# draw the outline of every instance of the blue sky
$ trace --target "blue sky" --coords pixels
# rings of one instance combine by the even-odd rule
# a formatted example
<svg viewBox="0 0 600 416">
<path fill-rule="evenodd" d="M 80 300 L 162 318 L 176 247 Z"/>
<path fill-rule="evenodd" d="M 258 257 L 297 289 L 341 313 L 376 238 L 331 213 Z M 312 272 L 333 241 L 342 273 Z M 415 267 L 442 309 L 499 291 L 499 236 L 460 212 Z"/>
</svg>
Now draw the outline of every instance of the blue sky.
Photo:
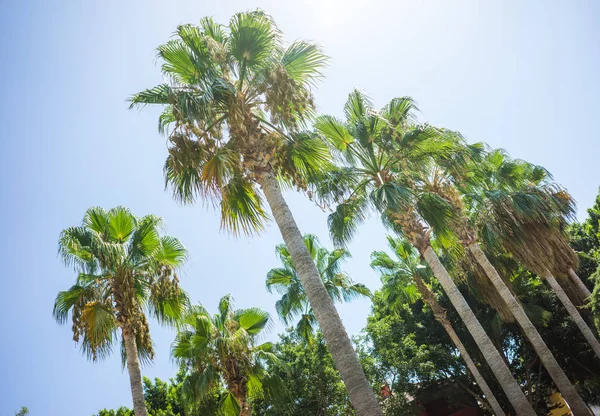
<svg viewBox="0 0 600 416">
<path fill-rule="evenodd" d="M 592 1 L 555 2 L 535 1 L 344 1 L 308 0 L 301 2 L 267 1 L 126 1 L 0 1 L 0 81 L 3 98 L 0 102 L 0 188 L 3 196 L 0 206 L 0 246 L 3 259 L 0 310 L 0 415 L 11 415 L 22 405 L 27 405 L 33 415 L 90 415 L 101 408 L 131 404 L 127 375 L 121 371 L 118 355 L 98 364 L 87 362 L 71 339 L 70 326 L 59 327 L 50 317 L 55 294 L 73 284 L 75 275 L 56 258 L 57 237 L 63 228 L 78 223 L 87 207 L 125 205 L 138 215 L 153 213 L 164 217 L 169 233 L 181 239 L 190 251 L 190 260 L 182 274 L 182 284 L 194 299 L 214 311 L 220 296 L 231 292 L 239 307 L 260 306 L 274 313 L 275 297 L 264 290 L 265 273 L 278 264 L 273 247 L 282 240 L 273 225 L 259 238 L 237 240 L 219 231 L 219 219 L 212 210 L 199 206 L 180 207 L 163 188 L 162 167 L 166 152 L 165 139 L 156 132 L 157 109 L 127 111 L 127 96 L 161 81 L 154 50 L 182 23 L 194 23 L 207 14 L 224 23 L 237 11 L 260 7 L 272 13 L 289 40 L 300 38 L 318 41 L 333 59 L 315 95 L 320 111 L 338 115 L 351 88 L 363 88 L 379 107 L 395 96 L 410 95 L 419 102 L 421 120 L 460 131 L 471 141 L 483 141 L 548 168 L 578 201 L 580 219 L 592 203 L 600 183 L 597 134 L 600 52 L 600 3 Z M 353 256 L 345 268 L 354 279 L 376 289 L 380 281 L 368 265 L 370 251 L 385 248 L 384 231 L 373 218 L 350 247 Z M 328 245 L 325 214 L 296 193 L 288 197 L 302 231 L 315 233 Z M 157 353 L 155 363 L 143 371 L 146 376 L 167 378 L 175 373 L 168 352 L 174 334 L 153 324 L 152 331 Z M 365 324 L 370 305 L 364 300 L 339 307 L 349 332 L 356 335 Z M 270 338 L 283 328 L 278 322 Z"/>
</svg>

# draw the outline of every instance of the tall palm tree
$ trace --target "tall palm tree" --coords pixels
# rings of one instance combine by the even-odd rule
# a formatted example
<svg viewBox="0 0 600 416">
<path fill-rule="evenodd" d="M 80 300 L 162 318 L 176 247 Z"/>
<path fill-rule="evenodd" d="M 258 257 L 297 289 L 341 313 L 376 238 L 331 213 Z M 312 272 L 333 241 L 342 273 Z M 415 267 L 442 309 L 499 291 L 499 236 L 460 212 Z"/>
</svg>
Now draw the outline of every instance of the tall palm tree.
<svg viewBox="0 0 600 416">
<path fill-rule="evenodd" d="M 184 318 L 184 327 L 178 334 L 172 346 L 172 356 L 189 371 L 183 387 L 188 397 L 196 399 L 201 403 L 212 400 L 215 395 L 220 396 L 216 412 L 225 416 L 244 416 L 251 415 L 250 399 L 268 397 L 275 401 L 284 399 L 283 381 L 270 373 L 266 364 L 277 361 L 277 357 L 271 352 L 273 347 L 271 343 L 257 344 L 259 336 L 269 323 L 269 315 L 264 311 L 257 308 L 234 310 L 231 297 L 228 295 L 220 299 L 218 313 L 212 316 L 200 305 L 191 307 Z M 224 387 L 225 393 L 220 392 Z"/>
<path fill-rule="evenodd" d="M 198 196 L 220 206 L 223 227 L 236 233 L 243 232 L 250 233 L 262 230 L 268 216 L 264 208 L 263 196 L 279 228 L 318 322 L 358 415 L 381 415 L 381 411 L 336 309 L 323 283 L 282 193 L 280 183 L 305 191 L 310 180 L 328 168 L 330 157 L 327 146 L 317 136 L 301 131 L 314 108 L 311 86 L 319 77 L 327 59 L 316 45 L 299 40 L 284 48 L 281 33 L 269 15 L 259 10 L 234 14 L 228 26 L 219 25 L 209 18 L 202 19 L 199 26 L 189 25 L 179 26 L 173 39 L 158 48 L 158 55 L 164 62 L 162 66 L 165 83 L 131 97 L 132 106 L 156 104 L 166 107 L 159 119 L 159 129 L 165 132 L 169 129 L 169 153 L 165 165 L 166 182 L 173 188 L 175 198 L 188 203 L 193 202 Z"/>
<path fill-rule="evenodd" d="M 517 413 L 525 415 L 535 415 L 534 411 L 502 358 L 431 246 L 430 237 L 434 230 L 439 243 L 449 245 L 457 239 L 448 226 L 452 216 L 452 207 L 442 198 L 421 184 L 427 182 L 433 156 L 439 157 L 446 155 L 460 164 L 462 155 L 453 144 L 455 134 L 426 125 L 422 126 L 415 125 L 413 113 L 416 109 L 412 100 L 406 97 L 393 99 L 380 113 L 374 110 L 369 100 L 360 91 L 354 91 L 350 95 L 344 109 L 346 120 L 339 120 L 330 116 L 321 116 L 315 125 L 318 132 L 327 139 L 343 158 L 343 168 L 325 177 L 317 193 L 326 202 L 341 201 L 329 218 L 329 228 L 335 243 L 344 245 L 353 237 L 360 222 L 364 220 L 368 211 L 373 208 L 382 215 L 384 222 L 399 230 L 418 251 L 428 264 L 470 332 Z"/>
<path fill-rule="evenodd" d="M 72 320 L 73 339 L 81 344 L 82 351 L 94 361 L 106 357 L 111 351 L 118 338 L 119 329 L 121 336 L 121 353 L 128 370 L 135 415 L 147 415 L 143 392 L 140 361 L 151 360 L 154 354 L 146 315 L 146 311 L 163 323 L 174 323 L 181 318 L 187 304 L 187 297 L 179 287 L 175 271 L 186 259 L 186 249 L 175 237 L 161 236 L 159 230 L 162 222 L 160 218 L 152 215 L 136 218 L 127 208 L 117 207 L 107 211 L 96 206 L 87 210 L 81 225 L 67 228 L 61 234 L 59 242 L 59 252 L 66 265 L 73 268 L 78 274 L 76 282 L 69 290 L 59 292 L 55 301 L 53 314 L 58 323 L 65 324 L 70 313 Z"/>
<path fill-rule="evenodd" d="M 392 259 L 386 252 L 376 251 L 371 254 L 371 267 L 380 272 L 383 285 L 382 290 L 388 300 L 393 303 L 398 300 L 414 302 L 416 300 L 415 289 L 432 311 L 436 320 L 440 323 L 459 352 L 469 370 L 484 394 L 487 403 L 482 403 L 489 411 L 497 416 L 501 416 L 505 414 L 489 386 L 479 371 L 475 363 L 458 336 L 452 324 L 448 319 L 446 311 L 438 302 L 435 293 L 426 285 L 426 279 L 430 276 L 431 271 L 422 260 L 419 254 L 409 242 L 388 236 L 388 244 L 397 259 Z"/>
<path fill-rule="evenodd" d="M 448 159 L 440 158 L 441 165 L 436 165 L 433 181 L 428 178 L 430 183 L 427 187 L 438 197 L 444 200 L 450 208 L 450 220 L 445 224 L 439 223 L 432 228 L 437 231 L 449 232 L 445 227 L 449 226 L 451 231 L 457 236 L 475 263 L 479 265 L 508 306 L 512 314 L 533 346 L 545 367 L 565 399 L 575 414 L 589 415 L 590 411 L 558 363 L 512 291 L 489 260 L 477 241 L 475 232 L 468 220 L 460 194 L 451 179 L 455 180 L 459 185 L 464 181 L 460 171 L 453 170 L 455 162 L 451 160 L 450 166 L 444 166 Z M 511 208 L 511 204 L 518 201 L 526 206 L 533 205 L 535 200 L 546 200 L 541 192 L 527 194 L 524 199 L 503 199 L 500 204 L 493 204 L 492 213 L 492 220 L 487 228 L 488 234 L 499 229 L 505 231 L 508 227 L 513 236 L 518 233 L 523 235 L 530 234 L 525 229 L 527 224 L 522 213 L 528 209 L 521 206 Z M 589 341 L 596 339 L 580 317 L 578 324 L 583 323 L 588 331 L 583 333 Z M 511 237 L 504 239 L 504 244 L 508 245 L 509 240 L 513 245 L 516 240 Z M 540 215 L 538 210 L 529 210 L 531 214 Z M 516 256 L 519 250 L 507 250 Z M 498 200 L 497 194 L 493 193 L 492 200 Z M 540 256 L 544 251 L 537 251 L 535 255 Z M 549 276 L 548 272 L 543 268 L 545 276 Z M 440 168 L 451 168 L 445 169 L 440 175 Z M 576 311 L 574 307 L 569 312 Z M 554 280 L 551 276 L 547 280 Z"/>
<path fill-rule="evenodd" d="M 276 251 L 281 261 L 283 267 L 271 269 L 267 274 L 266 283 L 267 291 L 271 292 L 275 291 L 283 296 L 276 303 L 276 309 L 279 316 L 287 326 L 299 317 L 295 330 L 300 337 L 305 340 L 311 340 L 317 322 L 288 250 L 284 243 L 276 246 Z M 320 245 L 316 235 L 308 234 L 304 236 L 305 244 L 319 271 L 323 283 L 334 302 L 346 302 L 361 297 L 371 297 L 371 291 L 361 283 L 354 283 L 348 275 L 341 271 L 341 263 L 351 255 L 348 251 L 340 248 L 331 252 Z"/>
<path fill-rule="evenodd" d="M 543 168 L 521 161 L 513 161 L 504 152 L 494 151 L 477 167 L 484 170 L 483 180 L 475 189 L 476 195 L 470 194 L 468 199 L 473 203 L 471 208 L 483 240 L 491 249 L 506 250 L 528 269 L 546 280 L 584 336 L 596 354 L 600 359 L 600 343 L 577 309 L 574 303 L 563 288 L 565 285 L 572 293 L 581 291 L 579 298 L 582 302 L 587 297 L 576 282 L 577 257 L 563 234 L 567 221 L 574 213 L 574 204 L 569 194 L 552 182 L 550 174 Z M 478 255 L 483 267 L 491 267 L 472 241 L 470 249 Z M 562 276 L 559 282 L 555 275 Z"/>
</svg>

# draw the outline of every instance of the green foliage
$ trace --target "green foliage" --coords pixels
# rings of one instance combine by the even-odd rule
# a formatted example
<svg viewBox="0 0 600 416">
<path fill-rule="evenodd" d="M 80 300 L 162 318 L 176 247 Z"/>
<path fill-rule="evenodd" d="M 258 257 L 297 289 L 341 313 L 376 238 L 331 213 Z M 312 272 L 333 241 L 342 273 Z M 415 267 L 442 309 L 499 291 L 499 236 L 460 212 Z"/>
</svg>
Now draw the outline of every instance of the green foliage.
<svg viewBox="0 0 600 416">
<path fill-rule="evenodd" d="M 271 17 L 260 9 L 235 14 L 227 25 L 218 24 L 210 18 L 201 19 L 200 25 L 180 25 L 172 39 L 157 49 L 166 83 L 133 95 L 130 100 L 132 107 L 154 104 L 166 108 L 159 118 L 159 131 L 169 135 L 169 153 L 164 168 L 166 184 L 172 188 L 175 198 L 188 204 L 200 198 L 220 206 L 222 227 L 236 234 L 262 231 L 267 217 L 258 184 L 261 174 L 273 174 L 284 182 L 306 190 L 312 177 L 322 175 L 330 166 L 330 155 L 327 146 L 315 135 L 301 131 L 313 114 L 314 107 L 311 86 L 320 76 L 327 59 L 318 46 L 298 40 L 285 48 L 281 32 Z"/>
<path fill-rule="evenodd" d="M 204 408 L 211 408 L 213 412 L 227 416 L 237 416 L 240 410 L 248 407 L 250 400 L 264 399 L 285 405 L 287 396 L 284 384 L 278 376 L 270 371 L 269 364 L 279 360 L 272 350 L 273 346 L 269 343 L 258 344 L 257 340 L 262 331 L 269 326 L 269 314 L 257 308 L 234 310 L 231 297 L 227 295 L 220 300 L 217 314 L 211 315 L 200 305 L 191 307 L 184 320 L 184 326 L 178 334 L 172 346 L 172 355 L 180 364 L 186 375 L 182 387 L 183 394 L 188 402 Z"/>
<path fill-rule="evenodd" d="M 382 272 L 383 287 L 373 297 L 373 310 L 368 319 L 366 330 L 370 359 L 375 361 L 385 374 L 393 394 L 389 412 L 403 414 L 408 408 L 391 404 L 397 397 L 413 397 L 412 406 L 419 402 L 425 406 L 436 397 L 443 397 L 452 407 L 475 406 L 472 393 L 478 391 L 451 341 L 430 310 L 421 299 L 411 299 L 401 291 L 412 282 L 406 279 L 409 264 L 399 265 L 381 251 L 373 254 L 373 266 Z M 511 276 L 512 285 L 538 330 L 569 377 L 578 384 L 582 397 L 590 403 L 595 403 L 599 394 L 598 364 L 595 357 L 571 320 L 549 289 L 527 271 L 520 269 Z M 466 288 L 464 284 L 459 287 L 492 340 L 506 359 L 517 380 L 528 392 L 538 412 L 546 414 L 545 396 L 555 388 L 552 382 L 529 343 L 524 339 L 518 325 L 503 323 L 495 310 Z M 430 284 L 458 335 L 476 362 L 484 363 L 481 353 L 436 281 L 432 279 Z M 486 364 L 478 368 L 490 385 L 500 403 L 506 408 L 510 406 Z M 405 251 L 396 243 L 395 253 L 398 247 L 401 255 Z M 409 414 L 420 414 L 418 409 L 413 409 Z M 413 265 L 418 265 L 420 259 L 416 258 Z"/>
<path fill-rule="evenodd" d="M 600 329 L 600 193 L 599 193 L 593 206 L 587 210 L 588 216 L 583 223 L 575 223 L 570 226 L 569 231 L 570 239 L 573 249 L 577 252 L 580 264 L 578 275 L 588 287 L 593 287 L 592 295 L 588 301 L 595 319 L 596 327 Z"/>
<path fill-rule="evenodd" d="M 100 410 L 96 416 L 133 416 L 133 411 L 125 407 L 120 407 L 119 409 L 115 410 L 108 410 L 106 409 Z"/>
<path fill-rule="evenodd" d="M 272 293 L 274 291 L 282 295 L 281 299 L 276 302 L 276 311 L 285 324 L 290 324 L 297 319 L 295 329 L 296 333 L 307 341 L 311 338 L 317 325 L 317 322 L 288 250 L 284 243 L 276 247 L 276 251 L 284 267 L 271 269 L 267 275 L 266 282 L 267 290 Z M 331 252 L 320 245 L 316 236 L 308 234 L 304 236 L 304 241 L 309 253 L 316 265 L 322 280 L 330 296 L 334 302 L 346 302 L 359 297 L 369 297 L 371 294 L 368 288 L 362 284 L 353 282 L 348 275 L 341 270 L 341 264 L 346 258 L 350 257 L 350 253 L 344 249 L 337 249 Z"/>
<path fill-rule="evenodd" d="M 345 121 L 329 116 L 320 116 L 314 126 L 337 154 L 341 168 L 331 172 L 320 180 L 316 189 L 317 196 L 326 203 L 338 203 L 328 220 L 330 232 L 335 243 L 344 246 L 356 234 L 356 230 L 369 211 L 373 209 L 381 215 L 386 225 L 403 234 L 415 245 L 421 245 L 419 240 L 428 228 L 435 232 L 438 242 L 445 247 L 451 246 L 458 240 L 451 226 L 454 216 L 452 204 L 438 195 L 437 190 L 444 183 L 447 173 L 437 168 L 443 164 L 448 171 L 461 172 L 465 161 L 469 159 L 471 147 L 465 145 L 461 136 L 453 132 L 416 123 L 414 115 L 417 107 L 409 97 L 402 97 L 394 99 L 380 111 L 376 110 L 367 96 L 357 90 L 350 93 L 344 109 Z M 332 185 L 333 181 L 340 182 L 341 186 Z"/>
<path fill-rule="evenodd" d="M 27 407 L 23 405 L 19 411 L 15 413 L 15 416 L 26 416 L 30 414 L 30 413 Z"/>
<path fill-rule="evenodd" d="M 74 341 L 81 342 L 82 351 L 93 360 L 101 359 L 107 356 L 118 341 L 117 329 L 129 331 L 135 334 L 141 361 L 152 359 L 153 353 L 146 313 L 167 324 L 172 324 L 180 319 L 187 303 L 187 297 L 179 287 L 176 270 L 186 259 L 186 249 L 176 238 L 160 235 L 161 219 L 152 215 L 136 218 L 127 208 L 117 207 L 107 211 L 99 207 L 94 207 L 87 210 L 81 226 L 67 228 L 61 234 L 59 242 L 59 253 L 66 265 L 73 268 L 78 274 L 75 285 L 57 295 L 53 312 L 55 319 L 63 325 L 71 314 Z M 122 347 L 124 363 L 126 358 Z"/>
<path fill-rule="evenodd" d="M 278 415 L 293 416 L 309 415 L 326 416 L 351 415 L 353 411 L 344 385 L 334 364 L 321 333 L 317 332 L 314 336 L 313 342 L 308 343 L 304 340 L 294 331 L 289 331 L 281 336 L 274 349 L 279 361 L 271 366 L 271 371 L 278 375 L 286 384 L 290 395 L 289 402 L 295 405 L 290 409 L 283 409 L 267 401 L 257 401 L 253 408 L 255 416 L 274 416 Z"/>
</svg>

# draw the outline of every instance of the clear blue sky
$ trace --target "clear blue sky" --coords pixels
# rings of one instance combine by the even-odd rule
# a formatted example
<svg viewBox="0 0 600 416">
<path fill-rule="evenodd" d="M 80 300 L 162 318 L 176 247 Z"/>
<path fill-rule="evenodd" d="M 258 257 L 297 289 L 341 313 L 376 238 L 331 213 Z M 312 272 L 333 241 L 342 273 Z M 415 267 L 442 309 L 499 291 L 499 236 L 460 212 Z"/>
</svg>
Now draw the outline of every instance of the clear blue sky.
<svg viewBox="0 0 600 416">
<path fill-rule="evenodd" d="M 264 274 L 277 264 L 273 248 L 281 239 L 273 225 L 259 238 L 237 240 L 220 232 L 216 213 L 201 207 L 179 207 L 163 189 L 162 167 L 166 152 L 165 140 L 156 131 L 157 110 L 127 111 L 127 96 L 161 81 L 154 51 L 182 23 L 194 23 L 208 14 L 225 23 L 234 12 L 261 6 L 275 16 L 288 39 L 305 38 L 321 43 L 333 60 L 315 96 L 321 111 L 338 115 L 349 91 L 356 86 L 368 92 L 379 107 L 394 96 L 409 95 L 417 100 L 422 111 L 421 120 L 461 131 L 470 141 L 485 141 L 514 155 L 546 166 L 578 201 L 580 219 L 591 204 L 600 183 L 599 145 L 597 136 L 600 53 L 600 4 L 596 1 L 454 1 L 278 1 L 0 1 L 0 170 L 0 245 L 2 256 L 0 316 L 0 415 L 11 415 L 22 405 L 28 405 L 33 415 L 53 416 L 90 415 L 100 408 L 131 404 L 127 375 L 121 371 L 119 356 L 97 364 L 87 362 L 73 342 L 69 326 L 59 327 L 50 314 L 56 293 L 72 285 L 75 275 L 56 258 L 57 237 L 62 228 L 78 223 L 87 207 L 125 205 L 139 215 L 154 213 L 164 217 L 169 233 L 182 239 L 191 253 L 181 281 L 192 297 L 214 311 L 220 296 L 231 292 L 239 307 L 260 306 L 274 313 L 275 297 L 264 291 Z M 378 277 L 367 267 L 371 250 L 385 248 L 382 229 L 374 218 L 363 229 L 359 239 L 350 248 L 354 256 L 346 268 L 353 278 L 377 289 Z M 299 196 L 290 194 L 290 202 L 303 232 L 314 232 L 328 245 L 324 213 Z M 152 333 L 157 346 L 156 363 L 143 371 L 146 376 L 167 378 L 175 373 L 168 354 L 173 332 L 153 326 Z M 365 301 L 339 307 L 348 330 L 356 335 L 363 326 L 370 307 Z M 283 328 L 278 323 L 271 337 Z"/>
</svg>

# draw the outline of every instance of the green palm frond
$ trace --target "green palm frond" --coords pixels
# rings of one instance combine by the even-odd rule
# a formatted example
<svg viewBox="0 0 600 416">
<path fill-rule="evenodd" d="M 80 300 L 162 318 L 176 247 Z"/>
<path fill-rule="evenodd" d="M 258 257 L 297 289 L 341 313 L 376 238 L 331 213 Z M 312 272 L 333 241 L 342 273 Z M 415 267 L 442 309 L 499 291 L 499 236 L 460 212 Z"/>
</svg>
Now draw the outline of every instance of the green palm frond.
<svg viewBox="0 0 600 416">
<path fill-rule="evenodd" d="M 302 339 L 307 340 L 311 339 L 318 325 L 316 318 L 313 313 L 305 313 L 307 314 L 302 314 L 296 325 L 295 331 Z"/>
<path fill-rule="evenodd" d="M 180 267 L 187 260 L 187 251 L 185 247 L 177 238 L 169 236 L 164 236 L 159 240 L 159 244 L 154 255 L 156 260 L 159 264 L 175 268 Z"/>
<path fill-rule="evenodd" d="M 170 103 L 170 98 L 172 94 L 172 91 L 170 86 L 166 84 L 162 84 L 157 86 L 150 89 L 147 89 L 139 93 L 133 95 L 129 98 L 130 104 L 130 108 L 133 108 L 137 106 L 151 104 L 159 104 L 166 105 Z"/>
<path fill-rule="evenodd" d="M 225 44 L 227 40 L 227 36 L 224 30 L 223 26 L 217 23 L 210 17 L 205 17 L 200 20 L 200 27 L 202 28 L 204 35 L 208 37 L 214 41 L 220 44 Z"/>
<path fill-rule="evenodd" d="M 263 231 L 265 222 L 268 220 L 268 216 L 263 207 L 263 201 L 260 195 L 256 191 L 255 187 L 252 183 L 245 181 L 240 177 L 236 177 L 223 187 L 221 205 L 221 226 L 236 235 L 243 233 L 243 234 L 250 235 L 255 232 Z"/>
<path fill-rule="evenodd" d="M 329 142 L 334 149 L 341 151 L 346 151 L 348 148 L 355 140 L 351 133 L 346 127 L 343 122 L 331 116 L 324 115 L 317 118 L 314 124 L 315 129 Z"/>
<path fill-rule="evenodd" d="M 96 301 L 92 301 L 85 304 L 81 310 L 80 320 L 84 329 L 84 334 L 81 344 L 82 351 L 93 361 L 106 358 L 112 350 L 115 340 L 117 328 L 117 324 L 112 307 L 103 303 Z"/>
<path fill-rule="evenodd" d="M 240 405 L 238 401 L 233 394 L 227 391 L 223 395 L 220 401 L 219 406 L 219 414 L 225 416 L 239 416 L 241 409 Z"/>
<path fill-rule="evenodd" d="M 176 122 L 177 120 L 173 112 L 173 106 L 167 105 L 164 110 L 159 117 L 158 122 L 158 130 L 161 135 L 168 135 L 169 131 L 169 126 Z"/>
<path fill-rule="evenodd" d="M 53 311 L 53 316 L 59 324 L 65 324 L 69 315 L 69 311 L 77 304 L 83 305 L 94 299 L 95 293 L 91 286 L 74 285 L 68 290 L 59 292 L 55 300 Z"/>
<path fill-rule="evenodd" d="M 165 61 L 162 66 L 162 70 L 164 74 L 169 76 L 182 83 L 194 83 L 198 81 L 201 75 L 198 70 L 199 56 L 189 46 L 184 39 L 190 39 L 193 27 L 185 25 L 178 28 L 180 39 L 173 39 L 164 44 L 159 46 L 157 52 L 159 57 Z M 201 47 L 201 38 L 199 37 L 197 46 Z M 184 37 L 180 37 L 183 32 Z M 190 34 L 190 38 L 185 36 Z"/>
<path fill-rule="evenodd" d="M 241 328 L 245 330 L 251 335 L 256 335 L 266 328 L 270 321 L 269 313 L 257 308 L 247 308 L 249 309 L 238 310 L 234 316 L 234 317 L 239 323 Z"/>
<path fill-rule="evenodd" d="M 173 326 L 178 326 L 182 322 L 189 304 L 189 299 L 186 293 L 183 291 L 171 281 L 164 279 L 159 286 L 151 288 L 151 294 L 147 302 L 148 312 L 161 323 Z"/>
<path fill-rule="evenodd" d="M 161 244 L 158 228 L 162 223 L 162 218 L 152 215 L 148 215 L 139 219 L 136 229 L 133 232 L 129 241 L 128 251 L 131 258 L 135 261 L 141 260 L 158 249 Z"/>
<path fill-rule="evenodd" d="M 415 102 L 411 97 L 399 97 L 391 100 L 382 110 L 382 114 L 385 119 L 389 121 L 391 125 L 396 126 L 416 121 L 414 113 L 419 111 Z"/>
<path fill-rule="evenodd" d="M 236 13 L 232 18 L 229 25 L 230 31 L 229 39 L 227 44 L 229 52 L 239 65 L 239 79 L 243 83 L 248 75 L 248 72 L 252 72 L 272 64 L 272 51 L 280 48 L 280 34 L 271 17 L 261 11 Z"/>
<path fill-rule="evenodd" d="M 79 271 L 88 270 L 96 263 L 92 250 L 94 235 L 84 227 L 70 227 L 62 231 L 59 240 L 59 254 L 62 258 L 66 266 L 75 268 Z"/>
<path fill-rule="evenodd" d="M 282 57 L 281 62 L 287 72 L 294 81 L 300 83 L 312 83 L 316 79 L 322 76 L 322 68 L 328 63 L 328 58 L 317 45 L 312 44 L 302 41 L 295 41 L 288 47 Z"/>
<path fill-rule="evenodd" d="M 115 241 L 121 243 L 129 238 L 136 228 L 137 224 L 137 220 L 126 207 L 117 207 L 108 211 L 107 216 L 107 228 L 109 236 Z"/>
<path fill-rule="evenodd" d="M 373 108 L 373 105 L 369 97 L 359 90 L 355 89 L 349 94 L 348 99 L 344 107 L 344 113 L 348 121 L 353 124 L 361 121 L 361 119 L 369 115 Z"/>
<path fill-rule="evenodd" d="M 332 239 L 337 246 L 344 246 L 350 242 L 356 233 L 359 225 L 366 220 L 366 212 L 368 205 L 367 200 L 361 197 L 349 199 L 345 202 L 337 205 L 333 213 L 328 216 L 328 225 Z"/>
<path fill-rule="evenodd" d="M 328 148 L 322 140 L 317 136 L 305 133 L 290 134 L 284 148 L 286 163 L 291 163 L 296 171 L 301 177 L 308 178 L 312 178 L 323 175 L 330 169 L 331 163 L 331 155 Z"/>
<path fill-rule="evenodd" d="M 272 294 L 274 290 L 278 293 L 283 294 L 287 291 L 287 287 L 293 283 L 297 283 L 298 279 L 296 272 L 288 268 L 274 268 L 269 271 L 267 275 L 266 284 L 267 290 Z"/>
</svg>

